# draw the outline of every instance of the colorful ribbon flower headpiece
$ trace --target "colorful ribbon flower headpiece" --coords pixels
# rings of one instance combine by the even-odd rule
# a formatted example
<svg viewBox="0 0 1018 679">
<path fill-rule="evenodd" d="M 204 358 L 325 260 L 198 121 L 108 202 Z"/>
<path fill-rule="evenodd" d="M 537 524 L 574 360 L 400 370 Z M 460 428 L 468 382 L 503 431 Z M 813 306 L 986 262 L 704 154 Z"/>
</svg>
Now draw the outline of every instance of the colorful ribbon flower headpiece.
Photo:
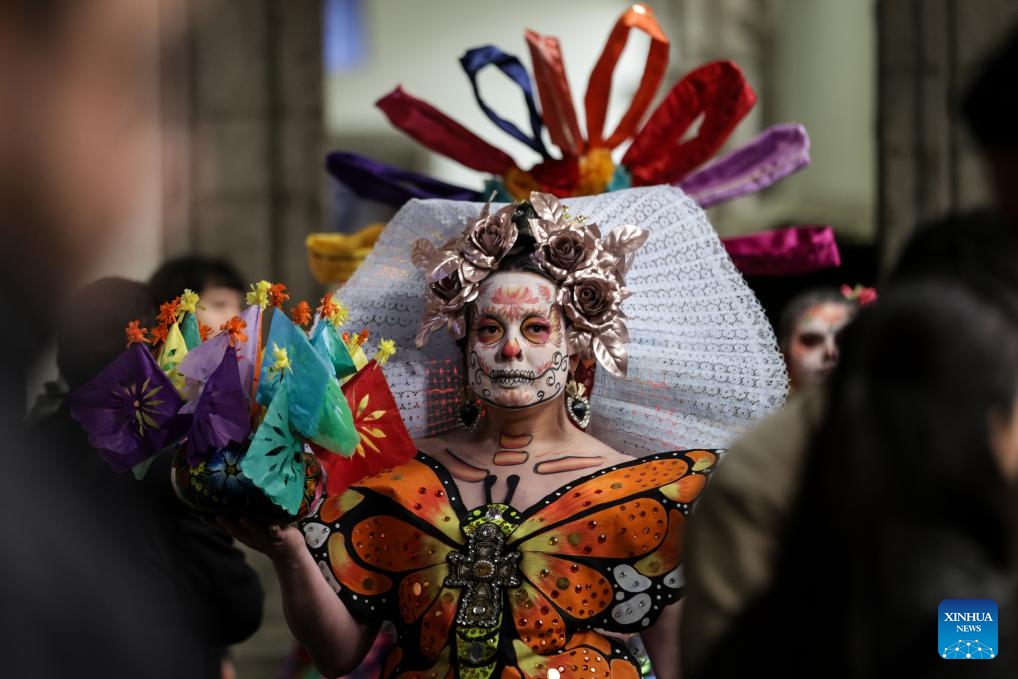
<svg viewBox="0 0 1018 679">
<path fill-rule="evenodd" d="M 808 134 L 800 123 L 780 123 L 767 128 L 750 142 L 719 157 L 715 156 L 756 102 L 756 96 L 738 65 L 725 59 L 698 66 L 670 88 L 653 111 L 650 106 L 661 88 L 668 63 L 670 44 L 649 6 L 635 3 L 618 18 L 589 77 L 582 103 L 587 128 L 584 132 L 568 79 L 559 39 L 527 30 L 525 36 L 532 66 L 529 72 L 521 59 L 491 44 L 470 49 L 459 59 L 480 109 L 499 129 L 541 155 L 538 163 L 525 170 L 510 154 L 478 136 L 438 108 L 397 87 L 375 103 L 393 125 L 428 149 L 486 176 L 483 189 L 459 186 L 347 151 L 329 153 L 326 165 L 331 175 L 357 196 L 399 207 L 413 198 L 482 201 L 494 190 L 498 202 L 524 200 L 534 191 L 566 198 L 658 184 L 676 185 L 704 208 L 756 193 L 805 168 L 810 163 Z M 840 265 L 833 229 L 828 226 L 794 226 L 777 231 L 726 238 L 723 243 L 744 275 L 797 275 Z M 650 40 L 644 70 L 629 106 L 613 131 L 604 129 L 615 69 L 633 31 L 643 32 Z M 482 96 L 478 74 L 487 67 L 495 67 L 521 90 L 527 111 L 528 132 L 496 112 Z"/>
<path fill-rule="evenodd" d="M 459 59 L 481 110 L 498 128 L 542 156 L 537 164 L 525 170 L 507 153 L 478 136 L 437 108 L 397 87 L 375 103 L 393 125 L 429 149 L 490 177 L 483 191 L 461 187 L 349 152 L 330 153 L 327 165 L 333 175 L 360 196 L 398 206 L 413 198 L 440 198 L 478 201 L 494 189 L 500 201 L 524 200 L 533 190 L 564 198 L 657 184 L 677 185 L 705 207 L 759 191 L 809 164 L 809 139 L 801 124 L 775 124 L 748 144 L 708 164 L 756 102 L 756 96 L 739 67 L 730 60 L 715 61 L 698 66 L 673 86 L 653 111 L 651 106 L 667 71 L 670 44 L 650 7 L 637 3 L 624 12 L 614 26 L 588 80 L 582 103 L 587 132 L 583 132 L 566 71 L 559 39 L 529 30 L 524 34 L 533 66 L 529 74 L 521 59 L 491 44 L 470 49 Z M 636 93 L 614 130 L 604 129 L 615 70 L 632 30 L 646 34 L 651 43 Z M 492 65 L 520 89 L 526 104 L 529 132 L 497 113 L 482 96 L 478 75 Z M 553 155 L 545 141 L 544 130 L 559 154 Z M 613 153 L 626 142 L 632 142 L 623 155 Z"/>
<path fill-rule="evenodd" d="M 439 247 L 422 238 L 414 242 L 411 255 L 414 265 L 424 270 L 427 282 L 425 309 L 416 341 L 418 348 L 425 345 L 431 333 L 444 326 L 456 340 L 466 335 L 465 309 L 467 304 L 477 298 L 481 282 L 495 271 L 518 242 L 520 230 L 514 217 L 522 213 L 528 215 L 525 222 L 534 241 L 531 259 L 547 277 L 558 285 L 558 300 L 568 321 L 567 338 L 569 354 L 584 357 L 594 356 L 603 367 L 616 376 L 625 376 L 628 360 L 625 344 L 630 340 L 620 304 L 631 294 L 626 287 L 624 278 L 633 260 L 633 255 L 647 240 L 650 232 L 632 225 L 620 226 L 604 237 L 596 224 L 586 222 L 584 217 L 571 215 L 566 207 L 552 194 L 532 192 L 528 202 L 508 205 L 491 214 L 489 201 L 478 218 L 470 222 L 462 234 Z"/>
</svg>

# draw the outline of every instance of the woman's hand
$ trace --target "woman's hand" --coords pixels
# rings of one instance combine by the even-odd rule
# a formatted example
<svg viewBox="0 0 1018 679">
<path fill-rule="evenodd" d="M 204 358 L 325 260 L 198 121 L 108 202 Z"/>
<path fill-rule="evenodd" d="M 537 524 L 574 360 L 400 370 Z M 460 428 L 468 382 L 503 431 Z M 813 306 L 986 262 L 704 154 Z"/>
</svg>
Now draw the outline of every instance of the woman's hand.
<svg viewBox="0 0 1018 679">
<path fill-rule="evenodd" d="M 250 548 L 265 554 L 276 563 L 286 562 L 301 554 L 305 549 L 304 537 L 294 525 L 265 524 L 243 517 L 218 516 L 215 520 L 217 525 L 232 537 Z"/>
</svg>

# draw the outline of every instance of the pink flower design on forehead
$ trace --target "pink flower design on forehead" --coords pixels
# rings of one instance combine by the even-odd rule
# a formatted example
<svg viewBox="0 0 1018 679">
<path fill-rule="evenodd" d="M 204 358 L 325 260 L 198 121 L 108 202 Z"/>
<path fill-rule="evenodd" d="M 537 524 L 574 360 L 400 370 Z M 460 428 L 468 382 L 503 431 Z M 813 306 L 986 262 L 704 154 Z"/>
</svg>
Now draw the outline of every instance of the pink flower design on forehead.
<svg viewBox="0 0 1018 679">
<path fill-rule="evenodd" d="M 497 287 L 492 296 L 491 302 L 503 316 L 510 320 L 519 320 L 528 314 L 538 310 L 543 314 L 547 313 L 547 309 L 533 308 L 541 304 L 541 300 L 531 292 L 531 286 L 507 285 Z"/>
</svg>

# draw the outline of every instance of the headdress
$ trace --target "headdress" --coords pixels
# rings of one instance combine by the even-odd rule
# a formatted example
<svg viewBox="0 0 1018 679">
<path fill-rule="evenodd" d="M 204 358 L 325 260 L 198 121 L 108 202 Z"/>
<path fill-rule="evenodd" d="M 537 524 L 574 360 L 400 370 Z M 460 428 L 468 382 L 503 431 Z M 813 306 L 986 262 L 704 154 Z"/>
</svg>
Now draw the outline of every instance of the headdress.
<svg viewBox="0 0 1018 679">
<path fill-rule="evenodd" d="M 666 72 L 670 44 L 649 7 L 635 3 L 618 19 L 590 76 L 583 102 L 587 131 L 581 132 L 558 38 L 527 31 L 525 36 L 532 63 L 532 75 L 517 57 L 491 45 L 470 49 L 459 60 L 483 112 L 498 128 L 540 154 L 543 160 L 524 171 L 509 154 L 487 142 L 435 107 L 397 87 L 376 103 L 393 125 L 425 147 L 483 174 L 487 180 L 481 190 L 458 186 L 350 152 L 340 151 L 329 154 L 326 165 L 331 175 L 358 196 L 399 207 L 412 198 L 438 198 L 481 202 L 494 191 L 498 201 L 526 200 L 531 192 L 549 193 L 560 198 L 597 194 L 633 187 L 666 184 L 679 187 L 705 208 L 760 191 L 809 165 L 809 139 L 804 126 L 792 123 L 774 124 L 744 146 L 711 160 L 756 101 L 756 96 L 739 67 L 730 60 L 714 61 L 695 68 L 673 86 L 654 111 L 647 114 Z M 726 238 L 722 242 L 744 275 L 765 276 L 802 274 L 841 265 L 832 227 L 813 224 Z M 614 70 L 632 30 L 642 31 L 651 39 L 645 70 L 628 109 L 610 134 L 604 128 Z M 529 115 L 530 135 L 492 109 L 481 95 L 477 74 L 489 65 L 497 68 L 521 89 Z M 553 155 L 544 139 L 544 129 L 559 155 Z M 614 152 L 627 141 L 632 142 L 623 155 Z M 694 135 L 687 134 L 702 120 Z"/>
<path fill-rule="evenodd" d="M 589 222 L 582 216 L 572 216 L 554 195 L 533 192 L 528 202 L 534 216 L 526 219 L 535 244 L 530 258 L 547 277 L 558 285 L 558 300 L 569 324 L 566 336 L 569 354 L 583 357 L 594 356 L 604 368 L 616 376 L 624 376 L 627 364 L 626 342 L 630 339 L 620 304 L 631 294 L 625 286 L 625 275 L 633 260 L 632 254 L 646 242 L 649 232 L 634 225 L 619 226 L 603 237 L 597 224 Z M 414 241 L 411 260 L 425 272 L 425 311 L 415 344 L 421 348 L 434 330 L 445 326 L 456 340 L 465 335 L 464 311 L 466 304 L 476 298 L 479 284 L 498 269 L 500 262 L 513 248 L 519 233 L 514 217 L 519 208 L 511 203 L 491 215 L 489 202 L 476 220 L 469 221 L 463 233 L 438 249 L 427 239 Z"/>
<path fill-rule="evenodd" d="M 651 235 L 635 257 L 625 254 L 625 321 L 630 339 L 625 377 L 609 368 L 590 399 L 598 414 L 589 431 L 616 449 L 633 455 L 669 449 L 727 445 L 751 423 L 784 402 L 788 378 L 770 325 L 756 298 L 732 263 L 701 208 L 677 187 L 646 187 L 571 199 L 559 205 L 542 196 L 533 196 L 538 237 L 548 246 L 552 235 L 571 228 L 584 243 L 589 235 L 619 263 L 616 247 L 629 251 L 643 241 L 643 229 Z M 513 231 L 505 220 L 517 206 L 445 200 L 410 200 L 388 224 L 371 254 L 339 292 L 350 311 L 351 323 L 368 325 L 394 339 L 404 349 L 388 363 L 386 374 L 411 435 L 432 435 L 455 427 L 463 357 L 453 341 L 430 341 L 417 347 L 418 332 L 450 327 L 455 335 L 465 332 L 458 315 L 474 293 L 469 287 L 497 266 L 497 261 L 512 245 Z M 544 271 L 565 269 L 565 260 L 544 251 Z M 596 224 L 609 235 L 599 237 L 583 225 Z M 581 223 L 573 215 L 585 215 Z"/>
</svg>

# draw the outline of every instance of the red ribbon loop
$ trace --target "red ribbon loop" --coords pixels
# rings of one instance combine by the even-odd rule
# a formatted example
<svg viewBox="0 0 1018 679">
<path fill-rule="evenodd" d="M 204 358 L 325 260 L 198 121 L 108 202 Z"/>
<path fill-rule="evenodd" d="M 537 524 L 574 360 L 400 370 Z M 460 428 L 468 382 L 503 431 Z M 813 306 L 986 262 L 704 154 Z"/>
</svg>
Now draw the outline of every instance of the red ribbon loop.
<svg viewBox="0 0 1018 679">
<path fill-rule="evenodd" d="M 404 92 L 400 86 L 377 101 L 376 105 L 389 119 L 392 124 L 426 147 L 477 171 L 500 176 L 515 165 L 515 161 L 508 154 L 489 144 L 466 128 L 433 106 Z"/>
<path fill-rule="evenodd" d="M 675 85 L 648 120 L 623 158 L 623 163 L 632 173 L 634 186 L 676 182 L 714 155 L 724 143 L 734 128 L 755 104 L 756 96 L 737 65 L 730 61 L 716 61 L 704 65 L 691 72 Z M 691 139 L 678 143 L 690 126 L 702 113 L 704 118 L 698 133 Z"/>
</svg>

